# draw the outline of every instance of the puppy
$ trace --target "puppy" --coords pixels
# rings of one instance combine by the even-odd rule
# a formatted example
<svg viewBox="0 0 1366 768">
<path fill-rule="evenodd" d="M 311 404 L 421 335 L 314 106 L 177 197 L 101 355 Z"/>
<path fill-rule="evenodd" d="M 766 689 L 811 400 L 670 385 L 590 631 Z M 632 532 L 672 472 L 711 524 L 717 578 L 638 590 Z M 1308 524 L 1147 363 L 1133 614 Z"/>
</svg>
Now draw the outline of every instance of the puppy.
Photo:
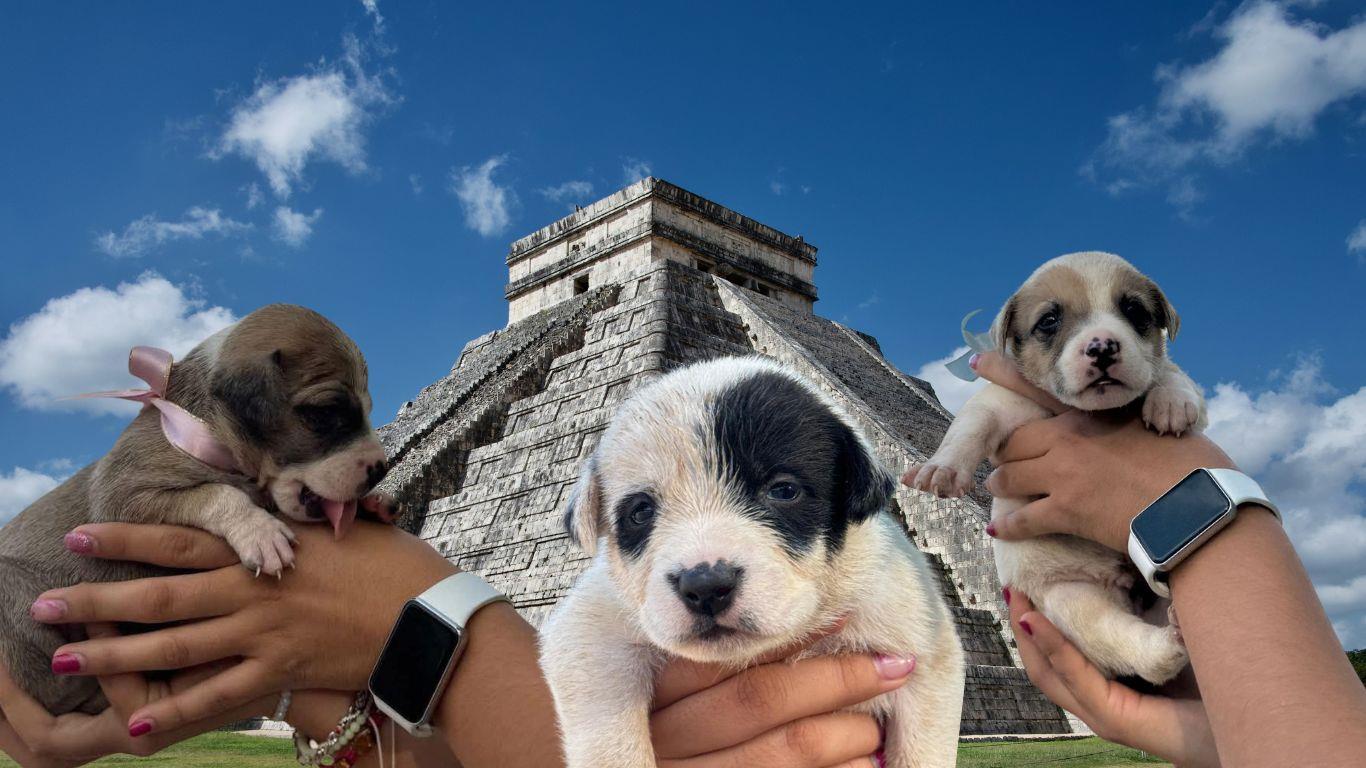
<svg viewBox="0 0 1366 768">
<path fill-rule="evenodd" d="M 165 398 L 196 415 L 231 454 L 240 473 L 215 469 L 168 443 L 156 408 L 145 407 L 120 436 L 110 452 L 35 502 L 0 531 L 0 653 L 12 677 L 53 713 L 101 711 L 107 705 L 94 677 L 56 677 L 49 667 L 54 650 L 62 644 L 84 638 L 81 628 L 40 625 L 29 616 L 30 605 L 43 591 L 80 582 L 125 580 L 165 572 L 150 567 L 78 556 L 63 549 L 63 535 L 83 523 L 112 521 L 189 525 L 225 538 L 247 568 L 276 575 L 293 563 L 293 532 L 272 511 L 300 521 L 332 518 L 340 531 L 358 502 L 385 474 L 385 454 L 367 419 L 371 407 L 365 362 L 355 344 L 323 316 L 298 306 L 274 305 L 260 309 L 201 343 L 171 369 Z M 376 512 L 374 498 L 363 503 Z"/>
<path fill-rule="evenodd" d="M 1006 303 L 992 326 L 992 336 L 1003 354 L 1015 361 L 1025 378 L 1070 407 L 1091 411 L 1123 408 L 1142 398 L 1141 418 L 1156 432 L 1176 434 L 1204 428 L 1206 422 L 1203 396 L 1193 381 L 1167 358 L 1166 342 L 1177 334 L 1178 314 L 1159 287 L 1120 257 L 1096 251 L 1063 255 L 1042 265 Z M 1136 675 L 1157 685 L 1174 677 L 1187 663 L 1187 654 L 1174 625 L 1145 621 L 1143 606 L 1130 596 L 1139 575 L 1124 555 L 1077 537 L 1055 535 L 1017 542 L 992 540 L 1000 581 L 1024 592 L 1101 670 L 1111 677 Z M 1016 427 L 1050 415 L 1033 401 L 990 383 L 965 403 L 933 458 L 913 471 L 913 487 L 945 497 L 960 496 L 969 490 L 977 467 L 984 458 L 992 457 Z M 992 506 L 994 520 L 1024 505 L 1024 499 L 997 498 Z"/>
<path fill-rule="evenodd" d="M 566 524 L 575 541 L 596 557 L 543 627 L 541 662 L 556 702 L 569 768 L 642 768 L 655 765 L 648 722 L 653 674 L 673 657 L 744 667 L 758 656 L 848 618 L 839 631 L 817 643 L 806 655 L 871 651 L 915 656 L 918 664 L 906 685 L 857 709 L 874 713 L 885 725 L 887 766 L 947 767 L 955 764 L 964 682 L 964 659 L 952 618 L 921 555 L 912 547 L 896 521 L 883 512 L 894 484 L 850 421 L 825 396 L 782 366 L 761 358 L 722 358 L 678 369 L 641 388 L 621 405 L 592 457 L 584 465 L 567 510 Z"/>
</svg>

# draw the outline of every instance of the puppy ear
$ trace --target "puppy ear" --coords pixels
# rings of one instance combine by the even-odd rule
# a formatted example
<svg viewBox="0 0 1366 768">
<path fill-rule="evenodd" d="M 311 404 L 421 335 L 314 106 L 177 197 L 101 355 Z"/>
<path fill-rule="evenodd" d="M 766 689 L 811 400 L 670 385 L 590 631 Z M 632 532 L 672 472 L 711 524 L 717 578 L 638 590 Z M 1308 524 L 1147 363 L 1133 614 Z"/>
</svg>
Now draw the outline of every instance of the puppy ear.
<svg viewBox="0 0 1366 768">
<path fill-rule="evenodd" d="M 595 554 L 602 516 L 601 511 L 601 495 L 600 482 L 598 477 L 596 456 L 591 456 L 582 465 L 579 476 L 566 507 L 564 519 L 564 525 L 571 539 L 590 556 Z"/>
<path fill-rule="evenodd" d="M 884 509 L 895 491 L 895 484 L 892 476 L 875 457 L 866 442 L 858 437 L 854 430 L 845 425 L 846 436 L 845 444 L 841 454 L 836 481 L 837 500 L 842 501 L 847 520 L 851 523 L 861 523 Z"/>
<path fill-rule="evenodd" d="M 993 322 L 989 333 L 996 345 L 997 349 L 1002 355 L 1006 355 L 1008 351 L 1007 342 L 1013 333 L 1012 328 L 1016 318 L 1018 307 L 1018 298 L 1013 294 L 1000 311 Z"/>
<path fill-rule="evenodd" d="M 279 350 L 259 358 L 222 365 L 214 372 L 211 387 L 212 395 L 220 401 L 245 433 L 258 443 L 268 442 L 266 438 L 282 425 L 286 403 L 282 370 L 283 358 Z"/>
<path fill-rule="evenodd" d="M 1161 289 L 1155 282 L 1149 281 L 1149 291 L 1157 310 L 1155 319 L 1158 326 L 1166 331 L 1167 340 L 1175 339 L 1180 323 L 1179 315 L 1172 304 Z"/>
</svg>

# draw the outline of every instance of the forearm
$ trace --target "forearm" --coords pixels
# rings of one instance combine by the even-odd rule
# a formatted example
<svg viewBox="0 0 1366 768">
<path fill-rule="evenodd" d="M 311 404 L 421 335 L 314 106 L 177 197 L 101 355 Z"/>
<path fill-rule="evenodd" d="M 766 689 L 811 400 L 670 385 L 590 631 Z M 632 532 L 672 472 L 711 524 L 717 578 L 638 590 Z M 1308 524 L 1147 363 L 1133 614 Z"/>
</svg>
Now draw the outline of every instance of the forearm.
<svg viewBox="0 0 1366 768">
<path fill-rule="evenodd" d="M 1233 766 L 1355 766 L 1366 751 L 1366 694 L 1353 672 L 1303 568 L 1280 524 L 1263 508 L 1245 504 L 1233 523 L 1173 571 L 1171 583 L 1174 604 L 1199 682 L 1223 764 Z"/>
</svg>

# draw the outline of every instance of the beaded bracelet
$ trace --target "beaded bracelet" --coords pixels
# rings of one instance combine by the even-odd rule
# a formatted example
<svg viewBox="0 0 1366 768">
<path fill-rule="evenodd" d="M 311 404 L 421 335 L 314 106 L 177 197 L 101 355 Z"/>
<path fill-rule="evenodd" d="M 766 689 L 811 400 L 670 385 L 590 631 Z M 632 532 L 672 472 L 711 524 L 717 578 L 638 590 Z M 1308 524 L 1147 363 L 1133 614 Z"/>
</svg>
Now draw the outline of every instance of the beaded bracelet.
<svg viewBox="0 0 1366 768">
<path fill-rule="evenodd" d="M 353 768 L 357 761 L 375 747 L 375 734 L 386 717 L 375 709 L 369 693 L 361 692 L 336 726 L 321 742 L 311 740 L 295 730 L 294 741 L 299 764 L 308 768 L 327 766 L 331 768 Z"/>
</svg>

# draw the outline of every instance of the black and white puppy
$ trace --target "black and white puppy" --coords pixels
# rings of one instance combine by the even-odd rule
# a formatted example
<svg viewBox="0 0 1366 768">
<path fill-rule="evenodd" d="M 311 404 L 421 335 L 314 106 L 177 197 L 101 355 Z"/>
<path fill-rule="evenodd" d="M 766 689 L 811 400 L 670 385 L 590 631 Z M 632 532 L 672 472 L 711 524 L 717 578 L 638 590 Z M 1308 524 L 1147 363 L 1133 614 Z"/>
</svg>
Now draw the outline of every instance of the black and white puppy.
<svg viewBox="0 0 1366 768">
<path fill-rule="evenodd" d="M 1089 411 L 1120 409 L 1142 398 L 1142 418 L 1156 432 L 1177 434 L 1205 427 L 1205 404 L 1198 386 L 1166 356 L 1166 342 L 1177 334 L 1179 316 L 1160 288 L 1121 257 L 1097 251 L 1063 255 L 1042 265 L 1004 305 L 991 330 L 999 349 L 1017 364 L 1024 377 L 1068 406 Z M 1123 554 L 1077 537 L 1054 535 L 1016 542 L 992 540 L 1001 583 L 1019 589 L 1103 671 L 1111 676 L 1136 675 L 1158 685 L 1174 677 L 1188 661 L 1176 627 L 1163 619 L 1167 603 L 1146 609 L 1130 595 L 1138 574 Z M 970 488 L 977 467 L 984 458 L 992 457 L 1018 426 L 1050 415 L 1037 404 L 1002 387 L 989 383 L 963 406 L 933 458 L 915 470 L 914 487 L 946 497 L 961 496 Z M 1024 499 L 997 498 L 992 506 L 994 520 L 1024 505 Z"/>
<path fill-rule="evenodd" d="M 757 657 L 846 618 L 843 628 L 814 646 L 807 655 L 870 651 L 915 657 L 918 663 L 907 685 L 861 706 L 885 722 L 887 765 L 899 768 L 952 766 L 955 760 L 964 684 L 964 659 L 952 618 L 924 560 L 884 508 L 895 486 L 861 435 L 833 402 L 797 375 L 773 361 L 755 357 L 718 359 L 684 367 L 643 386 L 620 406 L 594 454 L 584 465 L 565 518 L 572 536 L 596 559 L 543 626 L 541 661 L 555 699 L 570 768 L 644 768 L 655 765 L 648 720 L 653 674 L 670 657 L 743 666 Z"/>
<path fill-rule="evenodd" d="M 171 369 L 165 397 L 200 418 L 211 435 L 229 451 L 240 472 L 222 471 L 192 458 L 167 442 L 156 408 L 143 408 L 107 453 L 31 505 L 0 530 L 0 655 L 14 679 L 55 715 L 78 710 L 95 714 L 107 705 L 95 677 L 55 676 L 49 668 L 53 652 L 63 644 L 85 638 L 80 627 L 40 625 L 29 616 L 30 607 L 41 592 L 78 583 L 124 580 L 160 573 L 149 566 L 79 556 L 63 549 L 63 535 L 84 523 L 109 521 L 187 525 L 224 537 L 247 568 L 277 575 L 293 561 L 293 531 L 277 514 L 303 522 L 354 513 L 358 503 L 379 514 L 380 499 L 365 496 L 385 474 L 385 453 L 369 422 L 370 401 L 366 364 L 354 342 L 322 315 L 298 306 L 272 305 L 256 311 L 198 345 Z"/>
</svg>

